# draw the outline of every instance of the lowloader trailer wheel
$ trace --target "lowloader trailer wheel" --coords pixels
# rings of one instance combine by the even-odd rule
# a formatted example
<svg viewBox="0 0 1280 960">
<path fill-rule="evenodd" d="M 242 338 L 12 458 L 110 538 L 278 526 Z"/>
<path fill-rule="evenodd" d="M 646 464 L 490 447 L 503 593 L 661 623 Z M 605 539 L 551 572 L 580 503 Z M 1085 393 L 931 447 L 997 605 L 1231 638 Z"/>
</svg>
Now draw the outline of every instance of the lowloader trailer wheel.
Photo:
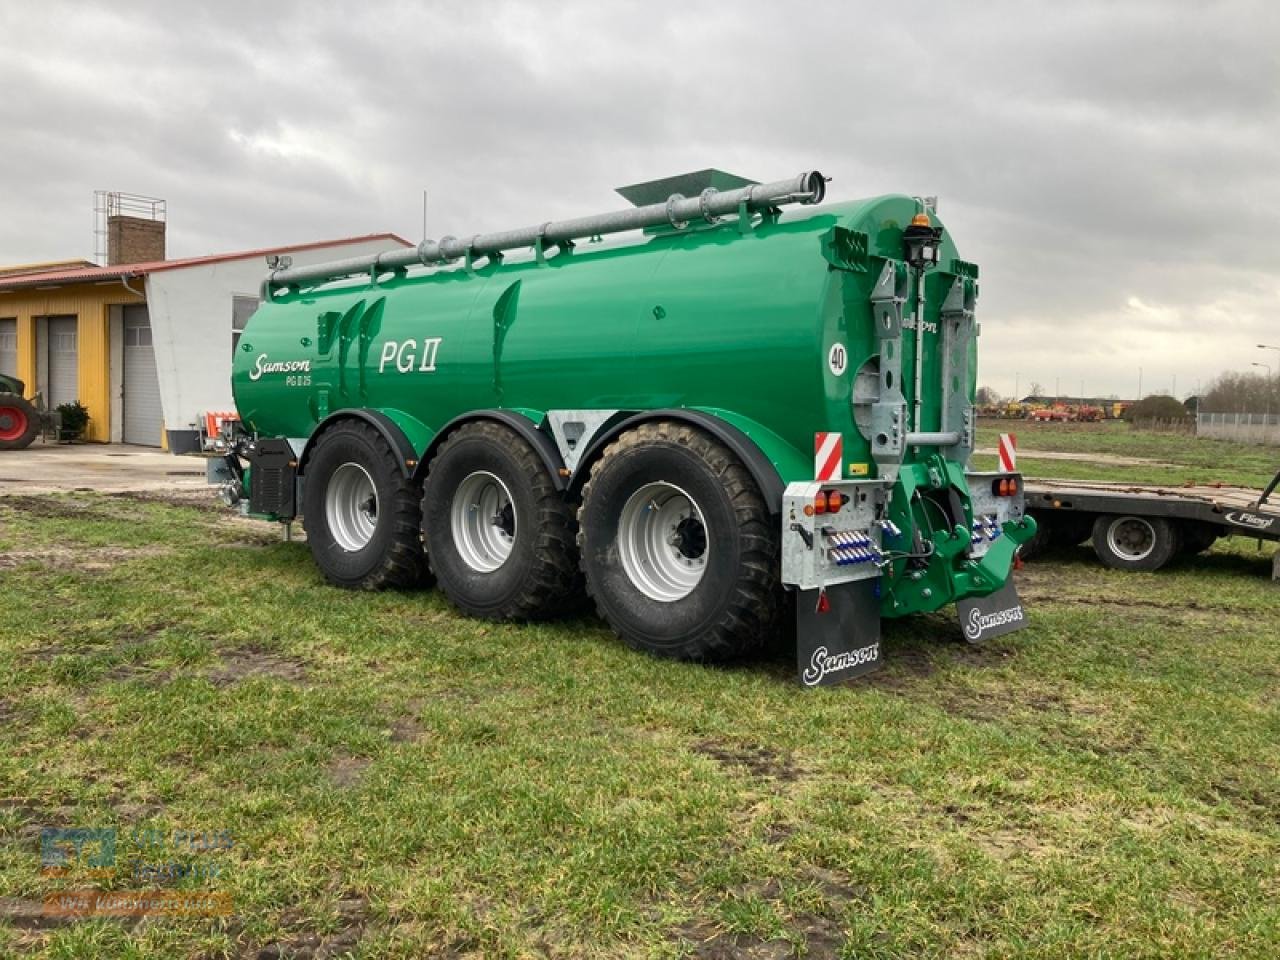
<svg viewBox="0 0 1280 960">
<path fill-rule="evenodd" d="M 1020 557 L 1024 560 L 1031 560 L 1044 555 L 1064 550 L 1081 545 L 1090 539 L 1095 517 L 1087 515 L 1042 515 L 1037 518 L 1037 527 L 1036 532 L 1029 541 L 1021 546 L 1018 551 Z"/>
<path fill-rule="evenodd" d="M 587 585 L 600 614 L 629 645 L 659 656 L 699 661 L 721 661 L 756 650 L 770 637 L 780 606 L 778 525 L 744 464 L 723 445 L 691 426 L 666 421 L 644 424 L 624 434 L 606 449 L 583 490 L 579 539 Z"/>
<path fill-rule="evenodd" d="M 1092 540 L 1096 555 L 1103 564 L 1114 569 L 1149 571 L 1159 570 L 1177 554 L 1180 546 L 1180 530 L 1174 523 L 1162 517 L 1131 515 L 1108 515 L 1100 515 L 1094 523 Z"/>
<path fill-rule="evenodd" d="M 319 437 L 307 468 L 304 501 L 304 522 L 312 555 L 327 581 L 353 590 L 412 586 L 422 581 L 425 565 L 420 537 L 419 493 L 412 481 L 405 477 L 391 448 L 374 428 L 361 420 L 346 420 L 327 429 Z"/>
<path fill-rule="evenodd" d="M 0 450 L 22 449 L 29 446 L 40 433 L 40 417 L 35 407 L 20 395 L 8 393 L 0 393 Z"/>
<path fill-rule="evenodd" d="M 1181 539 L 1180 552 L 1186 556 L 1193 556 L 1204 552 L 1213 546 L 1222 534 L 1219 528 L 1211 524 L 1197 521 L 1181 521 L 1180 526 Z"/>
<path fill-rule="evenodd" d="M 562 612 L 569 604 L 579 584 L 573 510 L 556 487 L 536 451 L 513 430 L 491 421 L 460 426 L 445 442 L 429 466 L 422 508 L 424 541 L 437 582 L 453 604 L 465 614 L 488 619 L 517 620 L 545 618 Z"/>
</svg>

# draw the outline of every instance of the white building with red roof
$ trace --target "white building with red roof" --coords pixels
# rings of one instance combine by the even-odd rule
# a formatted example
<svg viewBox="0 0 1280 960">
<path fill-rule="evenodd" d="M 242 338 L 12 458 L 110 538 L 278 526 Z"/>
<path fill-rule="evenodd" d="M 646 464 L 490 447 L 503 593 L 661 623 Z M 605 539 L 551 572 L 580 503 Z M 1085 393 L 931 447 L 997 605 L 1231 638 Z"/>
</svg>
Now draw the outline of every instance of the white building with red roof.
<svg viewBox="0 0 1280 960">
<path fill-rule="evenodd" d="M 0 372 L 22 379 L 28 399 L 39 393 L 50 408 L 77 400 L 87 408 L 91 417 L 84 439 L 167 447 L 183 453 L 198 445 L 200 420 L 207 413 L 233 410 L 230 380 L 233 347 L 245 322 L 256 307 L 269 256 L 289 256 L 297 266 L 363 255 L 412 244 L 394 234 L 387 233 L 173 260 L 159 259 L 102 266 L 63 262 L 0 269 Z"/>
</svg>

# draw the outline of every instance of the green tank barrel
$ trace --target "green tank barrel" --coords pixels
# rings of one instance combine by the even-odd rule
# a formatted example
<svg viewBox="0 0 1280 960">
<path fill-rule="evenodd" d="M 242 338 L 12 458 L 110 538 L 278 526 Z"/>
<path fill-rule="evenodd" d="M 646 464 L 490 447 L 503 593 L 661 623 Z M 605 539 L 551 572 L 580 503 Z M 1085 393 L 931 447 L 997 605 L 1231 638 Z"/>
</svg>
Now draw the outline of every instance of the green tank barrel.
<svg viewBox="0 0 1280 960">
<path fill-rule="evenodd" d="M 287 440 L 304 475 L 318 429 L 351 414 L 374 415 L 393 440 L 411 482 L 423 483 L 435 454 L 460 422 L 493 416 L 539 433 L 531 439 L 567 502 L 576 502 L 597 460 L 622 425 L 664 418 L 712 432 L 747 466 L 779 527 L 779 577 L 806 602 L 844 584 L 866 585 L 881 615 L 898 617 L 996 593 L 1008 583 L 1014 549 L 1035 527 L 1023 514 L 1018 477 L 970 474 L 966 468 L 974 443 L 977 266 L 962 260 L 948 230 L 915 198 L 893 195 L 819 206 L 736 205 L 737 214 L 684 219 L 679 213 L 622 238 L 562 238 L 554 256 L 539 242 L 522 256 L 505 255 L 492 244 L 467 250 L 462 263 L 430 269 L 379 268 L 352 278 L 350 263 L 274 272 L 267 300 L 248 322 L 235 357 L 232 384 L 239 415 L 252 436 Z M 834 529 L 804 507 L 839 490 L 866 522 L 857 530 Z M 631 187 L 635 199 L 648 199 L 674 181 Z M 846 535 L 871 539 L 868 545 L 835 543 Z M 710 171 L 695 186 L 729 176 Z"/>
</svg>

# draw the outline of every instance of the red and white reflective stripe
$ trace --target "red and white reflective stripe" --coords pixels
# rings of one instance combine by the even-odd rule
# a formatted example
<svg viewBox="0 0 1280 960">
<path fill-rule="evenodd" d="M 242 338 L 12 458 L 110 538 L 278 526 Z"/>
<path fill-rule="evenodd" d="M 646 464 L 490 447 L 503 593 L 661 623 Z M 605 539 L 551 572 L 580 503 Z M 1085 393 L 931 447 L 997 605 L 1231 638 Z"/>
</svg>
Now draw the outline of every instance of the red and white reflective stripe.
<svg viewBox="0 0 1280 960">
<path fill-rule="evenodd" d="M 1003 472 L 1009 473 L 1016 472 L 1016 435 L 1009 433 L 999 435 L 998 453 L 999 461 L 999 469 Z"/>
<path fill-rule="evenodd" d="M 814 463 L 815 479 L 821 482 L 825 482 L 840 479 L 841 473 L 842 447 L 842 433 L 815 433 L 815 459 Z"/>
<path fill-rule="evenodd" d="M 221 430 L 223 423 L 238 420 L 238 414 L 234 412 L 205 413 L 206 431 L 206 435 L 211 437 L 218 436 Z"/>
</svg>

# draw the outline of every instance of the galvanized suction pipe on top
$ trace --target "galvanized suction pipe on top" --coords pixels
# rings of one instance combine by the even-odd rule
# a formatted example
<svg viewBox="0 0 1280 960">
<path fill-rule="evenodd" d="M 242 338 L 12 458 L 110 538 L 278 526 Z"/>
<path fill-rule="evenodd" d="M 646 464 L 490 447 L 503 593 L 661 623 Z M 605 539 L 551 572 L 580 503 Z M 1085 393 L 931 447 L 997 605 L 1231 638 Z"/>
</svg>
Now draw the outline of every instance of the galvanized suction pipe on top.
<svg viewBox="0 0 1280 960">
<path fill-rule="evenodd" d="M 825 179 L 818 171 L 810 171 L 793 178 L 765 184 L 756 184 L 728 191 L 706 190 L 694 198 L 673 194 L 667 201 L 620 211 L 475 236 L 465 240 L 451 237 L 437 241 L 425 240 L 414 249 L 402 249 L 319 264 L 275 270 L 267 277 L 267 289 L 317 283 L 335 279 L 414 266 L 444 263 L 471 254 L 474 258 L 541 244 L 552 246 L 577 239 L 663 225 L 680 228 L 697 219 L 712 222 L 723 216 L 736 213 L 744 203 L 749 212 L 790 203 L 817 204 L 825 196 Z"/>
</svg>

